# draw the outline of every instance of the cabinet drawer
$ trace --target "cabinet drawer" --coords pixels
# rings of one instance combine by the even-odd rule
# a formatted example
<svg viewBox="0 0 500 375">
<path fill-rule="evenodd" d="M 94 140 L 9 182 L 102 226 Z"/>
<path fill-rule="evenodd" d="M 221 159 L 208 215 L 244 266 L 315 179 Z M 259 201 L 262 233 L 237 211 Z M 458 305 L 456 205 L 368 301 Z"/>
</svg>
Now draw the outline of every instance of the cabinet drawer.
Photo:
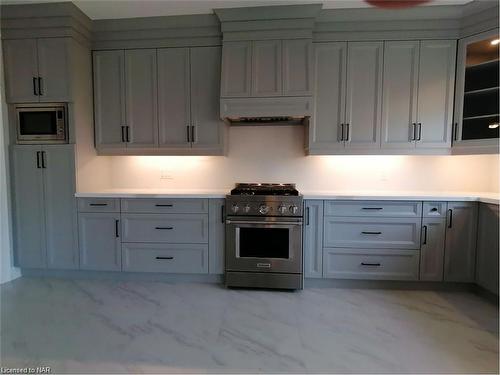
<svg viewBox="0 0 500 375">
<path fill-rule="evenodd" d="M 412 249 L 420 249 L 420 234 L 421 218 L 415 219 L 407 218 L 403 219 L 391 218 L 361 218 L 339 217 L 325 217 L 324 226 L 324 247 L 379 248 Z"/>
<path fill-rule="evenodd" d="M 111 198 L 78 198 L 78 212 L 107 212 L 111 213 L 116 212 L 120 212 L 119 199 Z"/>
<path fill-rule="evenodd" d="M 208 243 L 208 215 L 199 214 L 122 214 L 122 242 L 129 242 L 186 243 Z"/>
<path fill-rule="evenodd" d="M 423 217 L 430 218 L 446 218 L 446 216 L 447 202 L 423 202 Z"/>
<path fill-rule="evenodd" d="M 185 244 L 170 245 L 154 244 L 134 244 L 128 243 L 122 245 L 122 270 L 132 272 L 157 272 L 180 273 L 208 273 L 208 249 L 207 245 Z"/>
<path fill-rule="evenodd" d="M 402 201 L 325 201 L 325 216 L 340 216 L 363 217 L 421 217 L 422 207 L 422 202 Z"/>
<path fill-rule="evenodd" d="M 419 250 L 377 250 L 355 249 L 331 249 L 325 248 L 323 255 L 323 277 L 328 278 L 351 279 L 367 279 L 390 280 L 418 280 L 419 262 Z"/>
<path fill-rule="evenodd" d="M 121 199 L 121 212 L 138 213 L 208 213 L 208 199 L 192 199 L 188 198 L 184 199 L 161 199 L 139 198 L 133 199 Z"/>
</svg>

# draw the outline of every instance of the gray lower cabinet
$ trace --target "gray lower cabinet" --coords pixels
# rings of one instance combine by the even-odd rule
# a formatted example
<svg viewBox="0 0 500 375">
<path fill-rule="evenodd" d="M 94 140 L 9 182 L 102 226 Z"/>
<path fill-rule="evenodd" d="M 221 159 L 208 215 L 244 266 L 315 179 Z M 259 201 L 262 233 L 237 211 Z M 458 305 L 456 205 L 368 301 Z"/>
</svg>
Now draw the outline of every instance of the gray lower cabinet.
<svg viewBox="0 0 500 375">
<path fill-rule="evenodd" d="M 444 252 L 445 244 L 445 229 L 446 221 L 442 218 L 424 217 L 422 223 L 422 231 L 420 257 L 420 280 L 425 281 L 443 281 Z"/>
<path fill-rule="evenodd" d="M 323 270 L 322 264 L 323 258 L 323 200 L 305 200 L 305 212 L 303 240 L 304 273 L 305 277 L 317 278 L 321 278 Z"/>
<path fill-rule="evenodd" d="M 80 212 L 78 215 L 79 239 L 80 259 L 80 268 L 84 270 L 117 271 L 121 271 L 121 243 L 119 227 L 120 214 L 115 212 Z"/>
<path fill-rule="evenodd" d="M 444 281 L 457 282 L 473 282 L 475 278 L 475 270 L 477 219 L 477 202 L 448 202 L 448 212 L 446 224 L 445 259 L 444 260 Z"/>
<path fill-rule="evenodd" d="M 323 277 L 328 278 L 351 279 L 397 280 L 418 280 L 419 256 L 418 250 L 395 250 L 373 249 L 325 248 L 323 258 Z"/>
<path fill-rule="evenodd" d="M 56 145 L 12 146 L 14 213 L 14 223 L 15 233 L 14 237 L 16 264 L 22 268 L 77 269 L 79 264 L 78 253 L 75 190 L 74 145 Z"/>
<path fill-rule="evenodd" d="M 122 253 L 123 271 L 136 272 L 154 272 L 177 273 L 191 273 L 204 274 L 208 273 L 208 246 L 201 244 L 144 244 L 124 243 L 122 246 Z"/>
<path fill-rule="evenodd" d="M 476 272 L 475 277 L 476 283 L 498 296 L 499 290 L 499 214 L 499 205 L 479 203 L 478 232 L 476 266 Z"/>
<path fill-rule="evenodd" d="M 225 234 L 225 199 L 209 199 L 209 263 L 209 274 L 224 274 Z"/>
</svg>

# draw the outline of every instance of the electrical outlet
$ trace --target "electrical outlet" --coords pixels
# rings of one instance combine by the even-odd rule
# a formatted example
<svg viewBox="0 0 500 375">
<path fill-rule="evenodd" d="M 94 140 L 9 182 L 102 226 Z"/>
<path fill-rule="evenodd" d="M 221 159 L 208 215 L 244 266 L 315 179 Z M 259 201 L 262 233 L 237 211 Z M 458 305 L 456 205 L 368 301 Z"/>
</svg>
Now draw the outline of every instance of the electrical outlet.
<svg viewBox="0 0 500 375">
<path fill-rule="evenodd" d="M 167 170 L 161 170 L 160 173 L 160 179 L 163 180 L 173 180 L 173 177 L 171 171 Z"/>
</svg>

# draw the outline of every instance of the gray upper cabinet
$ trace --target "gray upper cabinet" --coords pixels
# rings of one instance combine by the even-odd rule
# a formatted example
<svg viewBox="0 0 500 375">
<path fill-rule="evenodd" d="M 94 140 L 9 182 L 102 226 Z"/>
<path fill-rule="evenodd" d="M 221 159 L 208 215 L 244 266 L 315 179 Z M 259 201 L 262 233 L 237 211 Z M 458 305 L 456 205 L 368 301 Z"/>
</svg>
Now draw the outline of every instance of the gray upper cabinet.
<svg viewBox="0 0 500 375">
<path fill-rule="evenodd" d="M 322 278 L 323 262 L 323 200 L 305 200 L 305 207 L 304 241 L 304 247 L 303 251 L 304 255 L 304 271 L 305 277 L 316 278 Z"/>
<path fill-rule="evenodd" d="M 481 286 L 498 296 L 499 289 L 499 205 L 480 203 L 479 208 L 478 231 L 477 241 L 476 274 L 476 282 Z"/>
<path fill-rule="evenodd" d="M 125 50 L 125 99 L 127 134 L 127 147 L 137 147 L 144 148 L 157 146 L 158 142 L 157 78 L 157 72 L 156 49 L 142 49 L 138 50 Z"/>
<path fill-rule="evenodd" d="M 343 42 L 336 43 L 316 43 L 314 46 L 314 77 L 315 107 L 314 114 L 309 127 L 309 149 L 340 149 L 344 147 L 342 132 L 345 115 L 345 91 L 346 75 L 347 43 Z"/>
<path fill-rule="evenodd" d="M 246 41 L 241 42 L 225 42 L 222 49 L 222 67 L 221 90 L 221 97 L 247 97 L 251 95 L 252 53 L 252 42 Z"/>
<path fill-rule="evenodd" d="M 94 109 L 95 131 L 96 142 L 97 148 L 108 148 L 125 147 L 125 124 L 126 120 L 125 107 L 125 58 L 123 49 L 114 51 L 94 51 L 93 56 L 94 92 Z"/>
<path fill-rule="evenodd" d="M 6 93 L 6 100 L 11 103 L 24 102 L 35 102 L 39 101 L 36 89 L 38 74 L 37 49 L 37 39 L 20 39 L 18 40 L 2 40 L 5 65 Z"/>
<path fill-rule="evenodd" d="M 56 268 L 73 269 L 78 268 L 79 261 L 78 256 L 77 215 L 75 194 L 76 188 L 75 154 L 73 145 L 43 145 L 42 149 L 43 153 L 43 174 L 47 254 L 47 268 Z"/>
<path fill-rule="evenodd" d="M 278 96 L 282 95 L 282 43 L 278 40 L 272 40 L 270 41 L 257 41 L 253 42 L 252 51 L 252 96 L 263 97 L 274 96 Z"/>
<path fill-rule="evenodd" d="M 282 40 L 283 76 L 283 94 L 286 96 L 307 96 L 312 95 L 313 83 L 313 48 L 312 41 L 307 39 L 298 39 L 294 40 Z"/>
<path fill-rule="evenodd" d="M 17 265 L 23 268 L 56 268 L 73 269 L 78 268 L 78 250 L 76 232 L 76 205 L 75 198 L 74 145 L 29 146 L 14 146 L 12 151 L 15 230 L 15 244 Z"/>
<path fill-rule="evenodd" d="M 444 281 L 461 282 L 473 282 L 475 274 L 476 239 L 477 219 L 477 202 L 448 202 L 448 209 L 446 233 L 444 269 Z"/>
<path fill-rule="evenodd" d="M 190 55 L 189 48 L 167 48 L 163 49 L 158 49 L 158 86 L 159 120 L 159 141 L 160 147 L 168 147 L 183 148 L 190 147 L 190 126 L 191 122 L 190 107 Z"/>
<path fill-rule="evenodd" d="M 117 271 L 121 271 L 121 247 L 119 227 L 120 213 L 92 213 L 88 212 L 82 213 L 81 211 L 78 215 L 79 238 L 80 258 L 80 268 L 86 270 Z"/>
<path fill-rule="evenodd" d="M 420 280 L 425 281 L 443 281 L 443 266 L 445 242 L 445 228 L 446 223 L 443 218 L 435 218 L 425 217 L 422 222 L 421 246 L 420 255 Z"/>
<path fill-rule="evenodd" d="M 6 98 L 8 103 L 70 101 L 70 64 L 69 60 L 70 46 L 70 38 L 41 38 L 39 39 L 27 39 L 7 40 L 3 41 L 4 46 L 6 81 Z"/>
<path fill-rule="evenodd" d="M 354 42 L 348 43 L 346 99 L 346 116 L 345 120 L 346 126 L 344 137 L 346 143 L 346 147 L 355 148 L 371 149 L 380 147 L 380 133 L 382 93 L 383 53 L 383 42 Z"/>
<path fill-rule="evenodd" d="M 393 41 L 391 42 L 385 42 L 384 51 L 384 76 L 382 122 L 382 148 L 395 148 L 402 149 L 415 147 L 414 140 L 414 134 L 417 112 L 418 73 L 419 53 L 419 41 Z"/>
<path fill-rule="evenodd" d="M 418 95 L 418 110 L 416 142 L 416 148 L 447 148 L 451 147 L 453 112 L 453 101 L 455 70 L 456 42 L 449 40 L 436 40 L 432 41 L 420 41 L 420 53 Z"/>
<path fill-rule="evenodd" d="M 43 183 L 41 164 L 41 146 L 12 146 L 13 186 L 12 190 L 14 198 L 14 227 L 15 231 L 14 240 L 14 244 L 16 259 L 16 265 L 22 268 L 45 268 L 46 264 L 46 244 L 44 204 Z"/>
<path fill-rule="evenodd" d="M 223 135 L 224 123 L 220 120 L 219 111 L 219 103 L 221 60 L 221 47 L 199 47 L 190 49 L 191 73 L 190 86 L 192 135 L 191 136 L 192 147 L 199 149 L 212 149 L 221 152 L 223 151 Z"/>
</svg>

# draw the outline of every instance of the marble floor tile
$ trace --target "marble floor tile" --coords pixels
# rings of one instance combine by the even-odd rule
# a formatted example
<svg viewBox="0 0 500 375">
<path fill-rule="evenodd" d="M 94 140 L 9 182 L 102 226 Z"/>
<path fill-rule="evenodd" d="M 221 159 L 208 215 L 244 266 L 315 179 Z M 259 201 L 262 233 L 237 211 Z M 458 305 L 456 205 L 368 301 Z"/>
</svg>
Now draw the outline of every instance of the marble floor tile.
<svg viewBox="0 0 500 375">
<path fill-rule="evenodd" d="M 498 307 L 478 296 L 464 292 L 411 291 L 371 289 L 310 288 L 297 292 L 223 289 L 220 285 L 196 283 L 129 282 L 102 280 L 76 280 L 41 278 L 22 278 L 0 286 L 1 320 L 0 362 L 2 367 L 49 366 L 57 373 L 373 373 L 498 373 Z"/>
</svg>

